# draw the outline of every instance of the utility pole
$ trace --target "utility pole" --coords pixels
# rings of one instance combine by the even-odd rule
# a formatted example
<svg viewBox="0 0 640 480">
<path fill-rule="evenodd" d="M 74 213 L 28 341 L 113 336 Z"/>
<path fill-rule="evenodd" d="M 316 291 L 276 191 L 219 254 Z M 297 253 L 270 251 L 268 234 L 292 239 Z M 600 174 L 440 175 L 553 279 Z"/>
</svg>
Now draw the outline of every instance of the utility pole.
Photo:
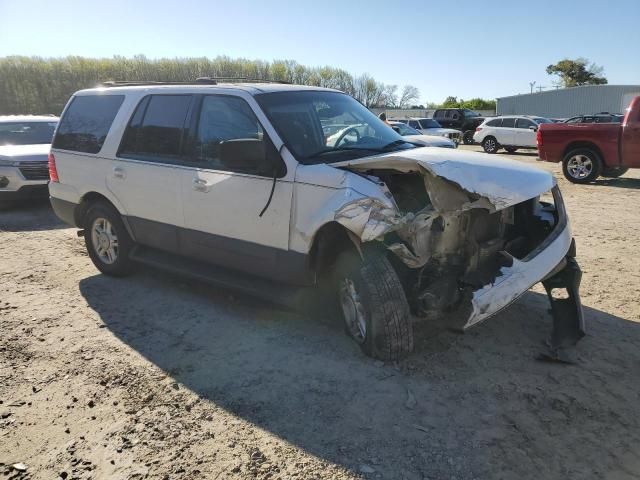
<svg viewBox="0 0 640 480">
<path fill-rule="evenodd" d="M 538 86 L 537 89 L 538 89 L 538 93 L 541 93 L 543 89 L 547 88 L 543 86 Z"/>
<path fill-rule="evenodd" d="M 533 90 L 536 83 L 536 81 L 532 81 L 534 82 L 529 82 L 530 88 L 530 93 L 533 93 Z"/>
</svg>

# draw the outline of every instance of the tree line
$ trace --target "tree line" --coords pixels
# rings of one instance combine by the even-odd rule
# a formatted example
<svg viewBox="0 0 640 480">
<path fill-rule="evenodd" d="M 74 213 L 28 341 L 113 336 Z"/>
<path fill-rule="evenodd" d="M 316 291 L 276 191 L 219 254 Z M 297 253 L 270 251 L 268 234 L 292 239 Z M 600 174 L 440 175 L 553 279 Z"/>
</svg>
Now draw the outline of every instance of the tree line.
<svg viewBox="0 0 640 480">
<path fill-rule="evenodd" d="M 192 81 L 199 77 L 238 77 L 261 80 L 282 81 L 298 84 L 334 88 L 347 92 L 368 107 L 410 108 L 419 100 L 420 92 L 416 87 L 409 85 L 400 88 L 396 85 L 385 84 L 376 80 L 369 73 L 355 76 L 343 69 L 328 66 L 322 67 L 309 67 L 290 60 L 278 60 L 270 62 L 258 60 L 237 59 L 221 56 L 212 59 L 201 58 L 151 59 L 141 55 L 130 58 L 118 56 L 111 58 L 90 58 L 74 56 L 59 58 L 49 58 L 14 56 L 0 58 L 0 114 L 60 114 L 69 97 L 77 90 L 93 87 L 104 81 Z"/>
</svg>

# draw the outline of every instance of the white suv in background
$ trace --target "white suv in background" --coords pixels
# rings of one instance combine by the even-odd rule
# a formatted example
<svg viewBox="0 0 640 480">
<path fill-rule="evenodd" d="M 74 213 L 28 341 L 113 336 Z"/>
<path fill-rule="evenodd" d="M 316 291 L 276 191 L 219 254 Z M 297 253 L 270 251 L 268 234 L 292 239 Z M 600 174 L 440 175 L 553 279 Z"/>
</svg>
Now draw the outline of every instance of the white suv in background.
<svg viewBox="0 0 640 480">
<path fill-rule="evenodd" d="M 528 116 L 503 116 L 501 117 L 487 118 L 481 125 L 477 127 L 473 136 L 474 142 L 479 143 L 483 148 L 485 152 L 493 154 L 498 152 L 499 148 L 504 148 L 507 152 L 512 153 L 520 148 L 529 149 L 537 149 L 536 134 L 539 124 L 544 123 L 554 123 L 550 120 L 542 117 Z"/>
<path fill-rule="evenodd" d="M 465 330 L 501 310 L 541 280 L 548 289 L 566 288 L 572 296 L 554 309 L 554 349 L 583 336 L 582 312 L 577 292 L 580 274 L 567 217 L 554 177 L 546 171 L 511 160 L 489 158 L 484 154 L 451 149 L 418 147 L 403 138 L 352 97 L 336 90 L 290 85 L 266 84 L 219 84 L 209 79 L 184 85 L 123 85 L 77 92 L 67 104 L 51 148 L 49 189 L 53 208 L 61 219 L 81 229 L 89 256 L 101 273 L 116 276 L 127 274 L 133 261 L 160 267 L 280 302 L 295 303 L 316 298 L 305 294 L 318 285 L 329 295 L 315 309 L 344 320 L 348 333 L 369 356 L 392 361 L 413 350 L 412 312 L 422 317 L 446 319 L 449 327 Z M 539 201 L 545 192 L 553 202 Z"/>
<path fill-rule="evenodd" d="M 0 204 L 4 205 L 35 197 L 46 198 L 48 193 L 47 186 L 49 175 L 47 159 L 58 118 L 53 116 L 44 116 L 24 115 L 22 116 L 0 116 Z"/>
</svg>

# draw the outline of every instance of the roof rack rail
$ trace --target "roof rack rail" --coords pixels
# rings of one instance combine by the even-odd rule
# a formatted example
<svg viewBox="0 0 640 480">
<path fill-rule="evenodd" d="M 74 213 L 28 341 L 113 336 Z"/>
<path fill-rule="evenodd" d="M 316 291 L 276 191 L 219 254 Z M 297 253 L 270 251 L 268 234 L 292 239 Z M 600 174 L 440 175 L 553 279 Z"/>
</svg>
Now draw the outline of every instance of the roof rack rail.
<svg viewBox="0 0 640 480">
<path fill-rule="evenodd" d="M 258 79 L 246 77 L 199 77 L 192 81 L 188 82 L 182 81 L 116 81 L 112 80 L 100 82 L 98 86 L 101 87 L 112 87 L 158 85 L 195 85 L 199 84 L 212 85 L 216 85 L 220 82 L 239 83 L 260 83 L 283 84 L 291 84 L 291 82 L 272 80 Z"/>
</svg>

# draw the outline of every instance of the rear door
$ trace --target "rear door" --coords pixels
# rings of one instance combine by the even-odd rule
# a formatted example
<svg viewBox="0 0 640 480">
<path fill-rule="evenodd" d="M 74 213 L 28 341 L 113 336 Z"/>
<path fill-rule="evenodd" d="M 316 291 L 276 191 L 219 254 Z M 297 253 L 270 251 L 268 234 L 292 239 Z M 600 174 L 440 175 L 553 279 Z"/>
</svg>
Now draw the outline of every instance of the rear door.
<svg viewBox="0 0 640 480">
<path fill-rule="evenodd" d="M 501 145 L 506 146 L 514 145 L 515 139 L 515 117 L 503 117 L 502 120 L 501 126 L 495 128 L 495 134 L 496 138 Z"/>
<path fill-rule="evenodd" d="M 513 146 L 533 147 L 537 146 L 536 139 L 538 125 L 532 120 L 525 118 L 517 118 L 516 123 L 516 127 L 514 131 L 514 141 Z"/>
<path fill-rule="evenodd" d="M 289 230 L 293 189 L 293 172 L 287 173 L 284 163 L 248 102 L 239 96 L 224 94 L 213 94 L 200 97 L 195 115 L 190 151 L 191 167 L 182 169 L 181 177 L 185 224 L 183 239 L 184 254 L 211 263 L 267 277 L 276 277 L 283 268 L 283 253 L 288 250 Z M 249 160 L 241 155 L 232 158 L 221 154 L 230 141 L 243 142 L 260 142 L 264 149 L 266 161 Z M 269 199 L 273 187 L 273 194 L 268 208 L 259 216 Z M 273 165 L 278 165 L 275 178 Z"/>
<path fill-rule="evenodd" d="M 179 166 L 182 162 L 182 153 L 186 136 L 185 128 L 194 97 L 193 95 L 170 94 L 148 95 L 141 100 L 133 114 L 125 131 L 118 153 L 107 178 L 108 188 L 113 192 L 125 209 L 137 243 L 170 251 L 178 251 L 178 229 L 184 225 Z"/>
</svg>

